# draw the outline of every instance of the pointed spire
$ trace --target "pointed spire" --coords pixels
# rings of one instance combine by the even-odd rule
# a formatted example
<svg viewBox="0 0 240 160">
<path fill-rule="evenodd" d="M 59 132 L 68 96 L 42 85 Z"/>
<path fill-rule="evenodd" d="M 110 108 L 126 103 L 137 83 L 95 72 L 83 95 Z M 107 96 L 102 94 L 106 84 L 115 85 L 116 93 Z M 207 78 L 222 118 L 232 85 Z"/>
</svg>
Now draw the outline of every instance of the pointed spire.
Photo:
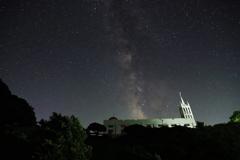
<svg viewBox="0 0 240 160">
<path fill-rule="evenodd" d="M 181 104 L 185 104 L 185 103 L 181 95 L 181 92 L 179 92 L 179 95 L 181 100 Z"/>
</svg>

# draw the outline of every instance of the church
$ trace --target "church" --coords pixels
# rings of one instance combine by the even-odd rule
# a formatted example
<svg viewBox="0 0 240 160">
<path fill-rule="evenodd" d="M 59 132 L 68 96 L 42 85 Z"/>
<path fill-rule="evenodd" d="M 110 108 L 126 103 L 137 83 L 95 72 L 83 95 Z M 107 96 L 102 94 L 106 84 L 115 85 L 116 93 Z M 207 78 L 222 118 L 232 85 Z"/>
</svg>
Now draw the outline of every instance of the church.
<svg viewBox="0 0 240 160">
<path fill-rule="evenodd" d="M 182 118 L 176 118 L 156 119 L 129 119 L 125 120 L 117 119 L 116 117 L 112 117 L 107 120 L 104 120 L 103 125 L 106 126 L 107 130 L 106 129 L 106 134 L 115 135 L 119 135 L 123 134 L 123 131 L 124 127 L 128 127 L 127 126 L 136 124 L 144 126 L 148 128 L 159 128 L 163 126 L 173 127 L 174 126 L 185 126 L 191 128 L 195 128 L 196 126 L 196 122 L 193 115 L 189 102 L 185 103 L 181 95 L 181 93 L 179 93 L 180 99 L 180 105 L 179 109 L 181 117 Z"/>
</svg>

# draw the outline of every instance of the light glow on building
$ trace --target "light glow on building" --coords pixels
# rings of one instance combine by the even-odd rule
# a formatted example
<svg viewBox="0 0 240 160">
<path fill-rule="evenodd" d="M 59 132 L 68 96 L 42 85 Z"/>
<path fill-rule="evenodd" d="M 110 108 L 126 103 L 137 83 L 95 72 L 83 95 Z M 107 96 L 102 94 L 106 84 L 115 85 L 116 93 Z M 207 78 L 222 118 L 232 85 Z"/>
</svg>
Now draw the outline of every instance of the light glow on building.
<svg viewBox="0 0 240 160">
<path fill-rule="evenodd" d="M 163 126 L 173 127 L 176 126 L 185 126 L 191 128 L 195 128 L 196 126 L 196 122 L 193 115 L 189 102 L 185 103 L 181 95 L 181 93 L 179 93 L 180 99 L 181 100 L 180 103 L 179 111 L 180 111 L 181 118 L 176 118 L 156 119 L 129 119 L 123 120 L 115 118 L 117 117 L 112 117 L 107 120 L 104 120 L 103 125 L 106 126 L 107 130 L 106 129 L 106 134 L 113 135 L 117 135 L 124 134 L 123 129 L 124 131 L 124 127 L 125 127 L 136 124 L 144 126 L 148 128 L 159 128 Z"/>
</svg>

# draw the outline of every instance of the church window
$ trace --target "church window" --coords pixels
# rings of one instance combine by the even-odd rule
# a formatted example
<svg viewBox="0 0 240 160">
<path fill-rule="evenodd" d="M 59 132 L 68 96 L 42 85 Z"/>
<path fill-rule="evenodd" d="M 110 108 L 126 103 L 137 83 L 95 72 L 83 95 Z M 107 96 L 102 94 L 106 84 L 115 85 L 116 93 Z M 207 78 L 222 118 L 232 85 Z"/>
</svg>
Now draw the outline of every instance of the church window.
<svg viewBox="0 0 240 160">
<path fill-rule="evenodd" d="M 190 108 L 188 108 L 189 114 L 191 114 Z"/>
</svg>

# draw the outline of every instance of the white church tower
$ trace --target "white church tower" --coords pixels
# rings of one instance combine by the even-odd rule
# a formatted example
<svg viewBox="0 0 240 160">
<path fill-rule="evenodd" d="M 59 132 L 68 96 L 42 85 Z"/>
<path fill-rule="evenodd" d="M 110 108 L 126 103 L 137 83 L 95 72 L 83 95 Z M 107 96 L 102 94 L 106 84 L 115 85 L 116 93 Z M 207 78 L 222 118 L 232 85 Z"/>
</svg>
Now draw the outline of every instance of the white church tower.
<svg viewBox="0 0 240 160">
<path fill-rule="evenodd" d="M 195 123 L 196 126 L 196 122 L 195 122 L 193 114 L 189 103 L 187 103 L 189 102 L 185 103 L 181 95 L 181 92 L 179 92 L 180 100 L 181 98 L 180 105 L 180 109 L 179 107 L 181 118 L 189 119 L 193 119 Z"/>
</svg>

